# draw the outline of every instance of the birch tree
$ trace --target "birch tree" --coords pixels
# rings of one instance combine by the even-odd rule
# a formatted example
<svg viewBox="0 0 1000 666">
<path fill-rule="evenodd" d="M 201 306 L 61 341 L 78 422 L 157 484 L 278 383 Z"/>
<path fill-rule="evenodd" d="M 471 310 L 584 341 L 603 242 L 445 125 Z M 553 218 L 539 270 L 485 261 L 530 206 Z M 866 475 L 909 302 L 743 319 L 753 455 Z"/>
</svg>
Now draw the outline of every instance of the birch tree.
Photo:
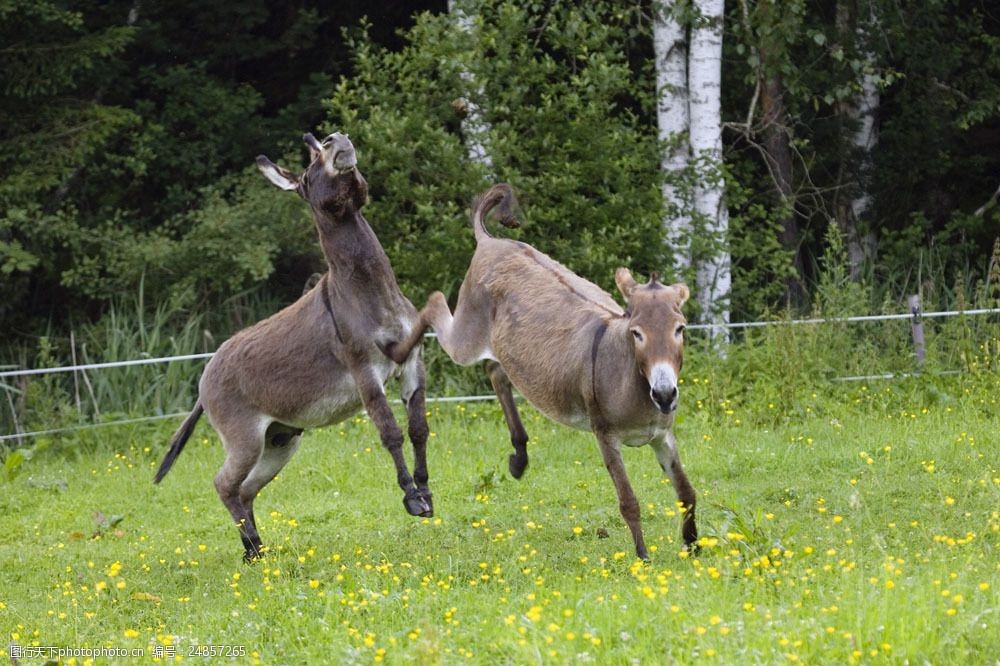
<svg viewBox="0 0 1000 666">
<path fill-rule="evenodd" d="M 728 226 L 728 212 L 723 199 L 724 178 L 722 168 L 721 115 L 721 80 L 722 28 L 724 0 L 696 0 L 694 4 L 699 14 L 691 32 L 688 81 L 689 85 L 690 145 L 692 155 L 699 167 L 699 173 L 693 195 L 694 210 L 699 222 L 703 224 L 710 249 L 706 257 L 696 262 L 696 292 L 704 317 L 714 323 L 726 323 L 730 320 L 728 299 L 731 289 L 731 264 L 726 242 Z M 713 331 L 713 337 L 724 331 L 717 326 Z"/>
<path fill-rule="evenodd" d="M 487 147 L 489 128 L 477 100 L 482 98 L 483 92 L 482 86 L 477 84 L 475 77 L 468 67 L 461 69 L 461 77 L 468 90 L 466 96 L 455 100 L 452 105 L 461 117 L 462 132 L 465 139 L 467 151 L 470 160 L 484 166 L 488 171 L 492 171 L 492 160 Z M 477 28 L 473 19 L 465 9 L 466 4 L 458 0 L 448 0 L 448 9 L 458 23 L 460 30 L 472 40 L 476 39 Z"/>
<path fill-rule="evenodd" d="M 687 33 L 676 16 L 676 5 L 664 0 L 658 0 L 654 5 L 653 38 L 656 70 L 657 120 L 659 141 L 664 147 L 661 160 L 662 190 L 665 211 L 663 223 L 666 239 L 672 253 L 674 270 L 678 277 L 684 273 L 690 264 L 689 249 L 691 226 L 688 197 L 678 183 L 689 162 L 689 146 L 688 139 L 689 119 L 687 77 Z"/>
<path fill-rule="evenodd" d="M 854 42 L 858 62 L 861 67 L 859 87 L 853 98 L 843 105 L 841 111 L 848 121 L 845 139 L 849 148 L 845 153 L 841 169 L 850 180 L 847 190 L 849 198 L 838 206 L 838 224 L 846 242 L 850 277 L 855 280 L 859 279 L 865 258 L 874 252 L 874 236 L 870 229 L 865 231 L 864 225 L 872 204 L 870 189 L 873 165 L 873 150 L 878 140 L 877 128 L 875 120 L 880 102 L 879 81 L 870 40 L 876 22 L 874 3 L 862 15 L 850 0 L 841 0 L 837 6 L 837 27 L 842 39 Z"/>
</svg>

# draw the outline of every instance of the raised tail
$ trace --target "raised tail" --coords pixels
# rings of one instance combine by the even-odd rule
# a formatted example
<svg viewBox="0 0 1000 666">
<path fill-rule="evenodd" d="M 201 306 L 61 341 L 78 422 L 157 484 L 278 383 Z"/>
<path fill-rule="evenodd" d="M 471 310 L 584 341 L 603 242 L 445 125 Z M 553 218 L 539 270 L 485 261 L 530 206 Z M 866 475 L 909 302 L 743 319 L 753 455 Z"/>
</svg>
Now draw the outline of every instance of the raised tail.
<svg viewBox="0 0 1000 666">
<path fill-rule="evenodd" d="M 474 232 L 477 243 L 483 239 L 491 237 L 485 226 L 485 217 L 489 212 L 498 207 L 498 221 L 506 227 L 515 228 L 519 225 L 514 213 L 517 203 L 513 190 L 509 184 L 501 183 L 492 187 L 487 191 L 477 197 L 473 204 L 473 224 Z"/>
<path fill-rule="evenodd" d="M 159 483 L 162 479 L 170 470 L 174 462 L 183 449 L 187 441 L 190 437 L 194 429 L 196 423 L 201 416 L 204 410 L 199 401 L 174 434 L 172 439 L 170 448 L 162 462 L 154 478 L 154 483 Z"/>
</svg>

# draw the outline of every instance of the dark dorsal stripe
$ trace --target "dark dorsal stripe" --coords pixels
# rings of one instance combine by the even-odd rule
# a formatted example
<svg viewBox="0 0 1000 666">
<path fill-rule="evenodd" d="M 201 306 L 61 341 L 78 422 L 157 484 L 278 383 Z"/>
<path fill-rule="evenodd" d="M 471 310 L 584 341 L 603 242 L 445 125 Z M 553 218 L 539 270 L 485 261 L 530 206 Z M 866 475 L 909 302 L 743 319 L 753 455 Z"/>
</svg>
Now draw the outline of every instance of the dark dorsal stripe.
<svg viewBox="0 0 1000 666">
<path fill-rule="evenodd" d="M 343 344 L 344 342 L 340 329 L 333 311 L 332 305 L 329 296 L 328 288 L 330 277 L 329 271 L 324 275 L 322 287 L 322 297 L 323 303 L 332 321 L 338 340 Z"/>
<path fill-rule="evenodd" d="M 551 267 L 544 264 L 535 254 L 536 251 L 529 245 L 520 241 L 512 241 L 521 248 L 523 254 L 552 275 L 556 281 L 569 291 L 573 295 L 615 317 L 621 316 L 620 313 L 614 311 L 602 304 L 595 301 L 576 290 L 560 273 Z"/>
<path fill-rule="evenodd" d="M 607 323 L 603 320 L 601 320 L 595 330 L 591 347 L 591 385 L 593 404 L 593 412 L 596 417 L 600 418 L 601 411 L 600 409 L 596 385 L 596 365 L 600 344 L 607 331 Z"/>
</svg>

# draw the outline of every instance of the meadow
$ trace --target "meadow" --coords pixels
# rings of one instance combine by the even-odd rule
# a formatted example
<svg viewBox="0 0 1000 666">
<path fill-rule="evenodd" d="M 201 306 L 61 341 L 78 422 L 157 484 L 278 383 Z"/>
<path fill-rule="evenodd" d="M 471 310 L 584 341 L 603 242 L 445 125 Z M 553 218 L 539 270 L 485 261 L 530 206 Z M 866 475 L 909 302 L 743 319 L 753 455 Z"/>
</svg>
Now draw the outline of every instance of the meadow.
<svg viewBox="0 0 1000 666">
<path fill-rule="evenodd" d="M 994 371 L 950 380 L 929 392 L 925 379 L 825 385 L 819 393 L 800 392 L 794 406 L 729 401 L 713 377 L 686 372 L 676 432 L 686 469 L 699 494 L 700 551 L 682 552 L 676 498 L 649 449 L 626 450 L 624 458 L 641 504 L 651 562 L 637 561 L 593 437 L 557 426 L 524 405 L 531 463 L 523 479 L 515 482 L 505 470 L 509 445 L 498 406 L 493 402 L 431 405 L 429 457 L 436 515 L 426 520 L 405 515 L 391 464 L 366 416 L 307 434 L 296 457 L 257 500 L 257 517 L 269 554 L 254 565 L 243 565 L 240 541 L 211 484 L 223 455 L 215 434 L 203 423 L 161 486 L 150 483 L 175 423 L 114 428 L 38 443 L 32 458 L 8 473 L 0 494 L 0 623 L 11 645 L 141 649 L 145 657 L 101 657 L 95 663 L 162 661 L 256 663 L 875 663 L 996 663 L 1000 650 L 1000 445 L 1000 377 Z"/>
</svg>

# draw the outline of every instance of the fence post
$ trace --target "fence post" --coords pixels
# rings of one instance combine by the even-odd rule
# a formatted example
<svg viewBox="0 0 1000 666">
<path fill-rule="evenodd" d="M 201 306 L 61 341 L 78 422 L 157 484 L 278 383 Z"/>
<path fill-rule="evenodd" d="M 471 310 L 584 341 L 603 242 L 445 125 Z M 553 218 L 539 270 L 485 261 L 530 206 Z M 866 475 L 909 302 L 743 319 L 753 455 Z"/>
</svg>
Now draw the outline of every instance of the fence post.
<svg viewBox="0 0 1000 666">
<path fill-rule="evenodd" d="M 18 390 L 13 386 L 4 386 L 4 391 L 9 407 L 11 414 L 12 423 L 14 430 L 14 434 L 16 437 L 16 445 L 19 447 L 24 444 L 20 435 L 23 431 L 18 418 L 18 407 L 11 393 Z M 18 403 L 24 395 L 23 390 L 19 396 Z M 18 384 L 23 384 L 27 381 L 15 382 Z M 23 381 L 27 378 L 21 378 Z M 17 366 L 10 366 L 16 368 Z"/>
<path fill-rule="evenodd" d="M 923 327 L 922 322 L 922 310 L 919 295 L 915 294 L 908 297 L 908 305 L 913 318 L 911 324 L 911 328 L 917 366 L 917 370 L 922 370 L 925 362 L 925 344 Z"/>
</svg>

